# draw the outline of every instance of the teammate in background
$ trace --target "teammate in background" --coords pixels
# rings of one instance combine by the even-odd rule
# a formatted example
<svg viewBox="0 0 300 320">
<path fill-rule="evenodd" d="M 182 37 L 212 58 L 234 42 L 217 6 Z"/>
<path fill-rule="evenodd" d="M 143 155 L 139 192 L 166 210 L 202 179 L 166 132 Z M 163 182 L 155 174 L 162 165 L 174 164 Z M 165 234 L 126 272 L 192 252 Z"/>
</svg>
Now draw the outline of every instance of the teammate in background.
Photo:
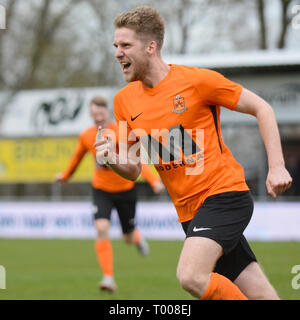
<svg viewBox="0 0 300 320">
<path fill-rule="evenodd" d="M 116 291 L 116 284 L 114 279 L 113 260 L 113 252 L 111 243 L 109 239 L 109 232 L 111 212 L 114 206 L 117 210 L 122 228 L 123 236 L 123 240 L 127 243 L 136 245 L 140 254 L 144 256 L 149 253 L 149 246 L 136 227 L 134 222 L 136 206 L 137 196 L 134 182 L 124 179 L 112 171 L 107 165 L 98 165 L 95 159 L 95 169 L 92 182 L 94 213 L 94 224 L 97 230 L 98 237 L 95 243 L 95 250 L 103 277 L 100 283 L 100 289 L 112 292 Z M 104 129 L 116 130 L 116 123 L 109 121 L 109 112 L 106 99 L 101 96 L 95 96 L 90 103 L 90 113 L 95 125 L 88 128 L 80 134 L 78 143 L 76 149 L 66 170 L 62 173 L 57 174 L 55 182 L 62 183 L 68 180 L 75 171 L 84 156 L 87 152 L 91 152 L 95 158 L 96 154 L 94 146 L 95 139 L 97 132 L 97 127 L 100 126 Z M 144 165 L 141 173 L 150 185 L 155 194 L 160 193 L 165 189 L 159 178 L 151 170 L 148 165 Z"/>
<path fill-rule="evenodd" d="M 136 148 L 140 142 L 153 143 L 159 163 L 153 160 L 174 204 L 186 235 L 177 270 L 177 277 L 182 287 L 197 299 L 212 300 L 279 299 L 277 294 L 260 267 L 243 233 L 251 218 L 253 210 L 253 200 L 245 180 L 243 168 L 236 162 L 228 148 L 223 142 L 220 129 L 220 111 L 222 106 L 235 111 L 252 115 L 257 118 L 261 135 L 267 151 L 269 170 L 266 182 L 268 193 L 275 197 L 289 188 L 292 182 L 292 178 L 286 169 L 281 147 L 280 137 L 274 113 L 270 105 L 257 95 L 211 70 L 194 68 L 180 65 L 168 65 L 163 61 L 160 53 L 164 37 L 164 21 L 158 12 L 151 7 L 143 6 L 131 10 L 117 16 L 114 22 L 116 28 L 114 37 L 115 55 L 121 65 L 124 79 L 130 83 L 116 94 L 114 104 L 116 120 L 120 127 L 126 120 L 128 133 L 135 133 L 137 140 L 133 142 L 132 137 L 124 137 L 127 144 L 128 162 L 124 165 L 122 155 L 113 151 L 111 142 L 100 136 L 96 141 L 97 159 L 106 163 L 115 171 L 127 179 L 134 180 L 138 177 L 141 169 L 141 163 L 131 150 Z M 172 143 L 173 151 L 167 149 L 170 144 L 161 143 L 161 133 L 166 133 L 166 128 L 170 132 L 176 129 L 181 133 L 182 139 Z M 182 156 L 180 163 L 174 150 L 181 150 Z M 169 163 L 165 165 L 166 153 L 169 152 Z"/>
</svg>

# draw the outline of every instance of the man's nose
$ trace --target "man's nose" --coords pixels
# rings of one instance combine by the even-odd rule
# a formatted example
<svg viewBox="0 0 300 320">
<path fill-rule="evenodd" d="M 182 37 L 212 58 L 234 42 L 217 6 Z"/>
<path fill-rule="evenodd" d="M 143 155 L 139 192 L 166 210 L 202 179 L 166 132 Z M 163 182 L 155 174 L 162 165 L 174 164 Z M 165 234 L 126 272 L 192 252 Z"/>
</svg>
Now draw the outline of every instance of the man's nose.
<svg viewBox="0 0 300 320">
<path fill-rule="evenodd" d="M 115 53 L 115 57 L 118 58 L 125 56 L 124 55 L 123 51 L 119 48 L 116 48 Z"/>
</svg>

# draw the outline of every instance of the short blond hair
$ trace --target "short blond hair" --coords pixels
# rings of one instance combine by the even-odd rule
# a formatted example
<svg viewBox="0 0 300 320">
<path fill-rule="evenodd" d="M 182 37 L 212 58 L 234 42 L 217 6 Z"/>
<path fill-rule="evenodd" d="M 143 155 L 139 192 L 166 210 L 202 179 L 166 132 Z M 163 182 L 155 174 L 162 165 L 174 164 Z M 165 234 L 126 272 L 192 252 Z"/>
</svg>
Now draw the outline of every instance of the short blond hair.
<svg viewBox="0 0 300 320">
<path fill-rule="evenodd" d="M 115 28 L 120 28 L 125 27 L 134 30 L 138 36 L 156 41 L 159 50 L 161 50 L 163 44 L 165 28 L 165 24 L 163 19 L 160 14 L 157 10 L 149 6 L 140 6 L 128 11 L 120 14 L 115 17 L 114 24 Z"/>
<path fill-rule="evenodd" d="M 98 96 L 94 96 L 92 99 L 91 98 L 90 105 L 95 104 L 95 105 L 100 106 L 107 107 L 107 102 L 106 98 L 102 97 L 104 96 L 96 95 Z"/>
</svg>

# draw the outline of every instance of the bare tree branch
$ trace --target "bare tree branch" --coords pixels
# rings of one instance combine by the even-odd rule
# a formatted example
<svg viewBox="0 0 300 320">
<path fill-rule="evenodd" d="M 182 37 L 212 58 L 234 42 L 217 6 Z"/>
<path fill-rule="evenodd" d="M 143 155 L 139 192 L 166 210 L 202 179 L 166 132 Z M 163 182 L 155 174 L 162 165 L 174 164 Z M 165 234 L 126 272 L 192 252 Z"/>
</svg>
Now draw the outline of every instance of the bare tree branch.
<svg viewBox="0 0 300 320">
<path fill-rule="evenodd" d="M 290 25 L 291 20 L 288 16 L 288 9 L 289 5 L 291 2 L 291 0 L 281 0 L 281 30 L 277 45 L 277 48 L 281 49 L 285 47 L 287 30 L 288 28 L 289 23 Z"/>
<path fill-rule="evenodd" d="M 5 32 L 10 29 L 11 22 L 13 17 L 15 6 L 17 2 L 17 0 L 12 0 L 8 2 L 10 3 L 6 9 L 6 30 L 1 32 L 0 33 L 0 70 L 3 70 L 3 54 L 4 38 Z M 0 87 L 3 88 L 5 87 L 5 84 L 3 72 L 0 72 Z"/>
<path fill-rule="evenodd" d="M 64 20 L 74 7 L 74 5 L 82 1 L 80 0 L 70 0 L 68 3 L 58 15 L 53 18 L 51 22 L 47 21 L 50 19 L 50 12 L 51 0 L 44 0 L 44 3 L 40 10 L 40 13 L 37 21 L 33 47 L 31 56 L 29 60 L 28 66 L 28 70 L 17 86 L 18 89 L 24 88 L 26 89 L 33 88 L 37 71 L 44 56 L 44 55 L 53 43 L 56 33 L 59 29 Z"/>
<path fill-rule="evenodd" d="M 259 24 L 260 31 L 259 48 L 264 50 L 267 49 L 266 29 L 265 12 L 265 1 L 263 0 L 257 0 L 257 9 Z"/>
<path fill-rule="evenodd" d="M 44 0 L 42 5 L 39 10 L 39 13 L 36 20 L 36 24 L 34 30 L 34 35 L 32 49 L 30 55 L 26 58 L 27 67 L 24 73 L 18 76 L 18 81 L 12 86 L 6 85 L 3 73 L 1 71 L 0 82 L 1 86 L 6 89 L 6 90 L 1 97 L 0 106 L 0 126 L 8 105 L 18 91 L 22 89 L 35 88 L 35 82 L 36 74 L 43 58 L 53 43 L 56 33 L 66 17 L 76 5 L 83 0 L 70 0 L 67 4 L 53 19 L 50 10 L 51 4 L 51 0 Z M 16 0 L 11 0 L 7 9 L 7 26 L 9 26 L 13 16 L 14 9 L 18 1 Z M 3 50 L 0 50 L 0 66 L 3 71 Z M 0 33 L 0 48 L 2 48 L 3 40 L 3 34 Z"/>
</svg>

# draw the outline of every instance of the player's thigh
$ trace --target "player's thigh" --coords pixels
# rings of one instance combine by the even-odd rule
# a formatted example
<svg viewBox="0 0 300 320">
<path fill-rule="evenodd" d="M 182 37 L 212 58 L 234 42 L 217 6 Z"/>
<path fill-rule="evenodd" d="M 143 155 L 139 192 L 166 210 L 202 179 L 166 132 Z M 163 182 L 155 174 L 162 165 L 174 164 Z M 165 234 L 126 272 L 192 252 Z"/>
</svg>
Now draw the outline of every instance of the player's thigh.
<svg viewBox="0 0 300 320">
<path fill-rule="evenodd" d="M 181 252 L 178 264 L 177 271 L 177 276 L 179 279 L 186 277 L 207 275 L 212 272 L 217 261 L 222 254 L 223 249 L 220 244 L 213 240 L 209 238 L 203 237 L 190 237 L 185 240 L 183 248 Z"/>
<path fill-rule="evenodd" d="M 93 208 L 93 214 L 94 220 L 104 218 L 110 220 L 111 212 L 114 205 L 113 202 L 111 194 L 102 190 L 93 188 L 92 190 Z"/>
<path fill-rule="evenodd" d="M 130 190 L 122 193 L 119 193 L 117 197 L 114 199 L 114 205 L 118 213 L 119 218 L 123 234 L 131 234 L 135 228 L 135 224 L 136 204 L 136 192 L 135 188 Z"/>
<path fill-rule="evenodd" d="M 107 233 L 110 225 L 110 221 L 111 213 L 113 206 L 113 202 L 111 199 L 110 194 L 99 189 L 93 189 L 93 212 L 94 224 L 98 232 L 98 235 L 101 235 L 103 233 Z"/>
<path fill-rule="evenodd" d="M 253 201 L 249 192 L 229 192 L 212 196 L 206 199 L 202 206 L 198 210 L 192 220 L 182 223 L 182 226 L 187 237 L 185 243 L 182 256 L 179 265 L 179 270 L 180 274 L 182 269 L 190 268 L 185 264 L 184 260 L 196 259 L 194 264 L 198 267 L 203 265 L 202 272 L 215 270 L 217 259 L 220 266 L 219 259 L 222 255 L 222 261 L 227 259 L 228 254 L 234 250 L 240 241 L 243 231 L 249 222 L 252 215 L 253 207 Z M 194 256 L 198 250 L 198 256 Z M 192 245 L 197 244 L 198 248 Z M 210 248 L 210 243 L 212 247 Z"/>
<path fill-rule="evenodd" d="M 237 279 L 237 278 L 241 273 L 248 265 L 254 261 L 256 262 L 257 260 L 255 256 L 244 235 L 242 235 L 239 240 L 236 246 L 231 251 L 226 254 L 222 255 L 222 256 L 217 262 L 214 271 L 224 276 L 233 282 Z"/>
<path fill-rule="evenodd" d="M 240 240 L 241 237 L 251 218 L 253 210 L 253 200 L 250 193 L 247 191 L 243 192 L 227 192 L 214 195 L 207 198 L 194 216 L 192 220 L 182 223 L 187 238 L 192 237 L 203 237 L 211 239 L 218 243 L 223 249 L 225 255 L 234 249 Z"/>
<path fill-rule="evenodd" d="M 279 298 L 275 290 L 267 278 L 259 264 L 257 262 L 253 261 L 241 272 L 234 282 L 247 297 L 248 299 L 253 300 L 261 300 L 259 299 L 268 300 L 280 299 Z"/>
</svg>

